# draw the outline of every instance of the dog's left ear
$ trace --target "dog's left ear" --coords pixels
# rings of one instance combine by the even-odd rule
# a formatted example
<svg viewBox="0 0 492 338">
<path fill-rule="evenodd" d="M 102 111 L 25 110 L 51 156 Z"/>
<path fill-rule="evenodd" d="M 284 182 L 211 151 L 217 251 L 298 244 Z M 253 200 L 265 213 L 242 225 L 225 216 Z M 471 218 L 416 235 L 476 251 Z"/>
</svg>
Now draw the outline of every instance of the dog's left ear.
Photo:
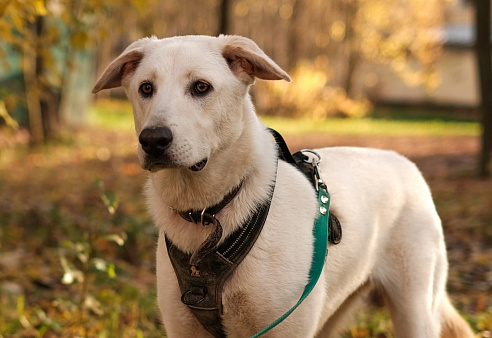
<svg viewBox="0 0 492 338">
<path fill-rule="evenodd" d="M 254 82 L 255 77 L 267 80 L 283 80 L 291 82 L 292 78 L 274 62 L 258 47 L 256 43 L 249 39 L 239 36 L 233 36 L 221 35 L 217 38 L 223 41 L 224 45 L 222 52 L 223 57 L 225 58 L 232 72 L 243 81 L 249 83 Z"/>
</svg>

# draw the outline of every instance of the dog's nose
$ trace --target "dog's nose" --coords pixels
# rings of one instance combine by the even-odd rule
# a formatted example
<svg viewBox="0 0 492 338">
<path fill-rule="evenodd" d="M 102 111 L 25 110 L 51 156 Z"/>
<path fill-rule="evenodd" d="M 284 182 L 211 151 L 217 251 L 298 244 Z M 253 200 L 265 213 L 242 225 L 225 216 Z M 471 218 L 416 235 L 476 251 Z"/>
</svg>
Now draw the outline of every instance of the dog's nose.
<svg viewBox="0 0 492 338">
<path fill-rule="evenodd" d="M 139 137 L 139 141 L 145 153 L 152 156 L 158 156 L 163 154 L 163 153 L 170 145 L 172 143 L 173 137 L 171 130 L 167 127 L 157 127 L 153 128 L 149 128 L 145 129 L 140 133 Z"/>
</svg>

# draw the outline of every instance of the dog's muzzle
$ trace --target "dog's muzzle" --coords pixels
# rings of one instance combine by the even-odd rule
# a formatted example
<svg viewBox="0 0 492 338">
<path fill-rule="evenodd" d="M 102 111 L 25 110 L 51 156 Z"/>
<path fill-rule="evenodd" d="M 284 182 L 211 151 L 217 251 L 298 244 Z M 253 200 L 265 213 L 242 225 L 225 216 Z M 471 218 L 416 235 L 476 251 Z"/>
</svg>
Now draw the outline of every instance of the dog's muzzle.
<svg viewBox="0 0 492 338">
<path fill-rule="evenodd" d="M 146 169 L 150 171 L 157 171 L 161 169 L 177 167 L 169 158 L 166 152 L 172 143 L 173 139 L 172 131 L 167 127 L 156 127 L 152 128 L 147 128 L 142 131 L 139 136 L 139 142 L 146 156 L 143 166 Z M 203 170 L 208 162 L 208 158 L 206 158 L 189 167 L 190 170 L 197 172 Z"/>
</svg>

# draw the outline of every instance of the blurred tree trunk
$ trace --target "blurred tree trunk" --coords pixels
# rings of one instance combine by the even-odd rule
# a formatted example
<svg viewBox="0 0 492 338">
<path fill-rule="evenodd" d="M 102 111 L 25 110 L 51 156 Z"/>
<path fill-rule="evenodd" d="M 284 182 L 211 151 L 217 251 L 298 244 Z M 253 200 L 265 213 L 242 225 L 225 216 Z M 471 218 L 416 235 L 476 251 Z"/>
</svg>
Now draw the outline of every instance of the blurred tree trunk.
<svg viewBox="0 0 492 338">
<path fill-rule="evenodd" d="M 301 9 L 301 1 L 297 0 L 293 0 L 292 7 L 292 14 L 289 23 L 288 35 L 287 40 L 288 61 L 287 66 L 288 66 L 288 70 L 292 70 L 296 65 L 299 59 L 298 40 L 299 13 Z"/>
<path fill-rule="evenodd" d="M 331 86 L 342 88 L 349 97 L 353 86 L 353 76 L 360 59 L 358 37 L 353 25 L 356 18 L 358 2 L 350 0 L 334 0 L 329 3 L 329 16 L 326 29 L 331 36 L 326 48 L 326 54 L 330 62 L 333 73 L 330 83 Z"/>
<path fill-rule="evenodd" d="M 31 29 L 34 39 L 34 44 L 25 44 L 23 50 L 23 64 L 26 93 L 26 101 L 29 114 L 29 126 L 31 138 L 31 144 L 41 144 L 45 139 L 43 123 L 43 112 L 41 100 L 40 79 L 41 72 L 39 52 L 40 38 L 43 26 L 43 21 L 42 17 L 37 17 L 34 25 Z"/>
<path fill-rule="evenodd" d="M 25 46 L 23 50 L 23 59 L 24 77 L 26 88 L 26 98 L 29 115 L 29 126 L 31 137 L 31 143 L 34 145 L 42 143 L 47 139 L 51 139 L 55 138 L 59 130 L 59 105 L 60 101 L 59 97 L 51 86 L 47 82 L 45 75 L 45 57 L 41 51 L 42 36 L 45 25 L 44 16 L 38 16 L 35 21 L 32 31 L 34 44 Z"/>
<path fill-rule="evenodd" d="M 476 50 L 478 62 L 478 69 L 480 82 L 482 121 L 482 146 L 480 160 L 480 174 L 483 176 L 490 176 L 490 172 L 492 145 L 492 98 L 491 94 L 492 90 L 492 69 L 490 36 L 491 10 L 490 0 L 476 0 Z"/>
<path fill-rule="evenodd" d="M 230 0 L 222 0 L 219 7 L 219 21 L 218 34 L 216 35 L 223 34 L 229 34 L 230 32 L 229 11 L 230 4 Z"/>
<path fill-rule="evenodd" d="M 38 88 L 40 95 L 41 116 L 42 116 L 44 139 L 52 139 L 56 137 L 59 131 L 59 105 L 60 101 L 59 97 L 55 92 L 53 87 L 49 84 L 45 74 L 46 68 L 45 59 L 45 55 L 41 52 L 41 48 L 36 48 L 36 75 L 38 79 Z M 36 39 L 40 45 L 43 41 L 43 37 L 45 26 L 45 16 L 38 16 L 36 20 Z"/>
<path fill-rule="evenodd" d="M 356 69 L 360 59 L 358 52 L 359 48 L 357 44 L 357 38 L 355 34 L 353 26 L 353 22 L 356 16 L 357 10 L 356 4 L 350 0 L 345 3 L 345 18 L 346 30 L 345 37 L 347 52 L 347 68 L 345 76 L 343 80 L 342 87 L 345 91 L 348 97 L 352 97 L 351 93 L 353 84 L 353 75 Z"/>
<path fill-rule="evenodd" d="M 35 47 L 26 44 L 24 49 L 22 58 L 23 62 L 26 102 L 27 107 L 29 114 L 28 118 L 29 122 L 29 127 L 32 144 L 39 144 L 44 141 L 44 137 L 42 117 L 42 112 L 38 87 L 38 78 L 36 72 L 36 54 Z"/>
</svg>

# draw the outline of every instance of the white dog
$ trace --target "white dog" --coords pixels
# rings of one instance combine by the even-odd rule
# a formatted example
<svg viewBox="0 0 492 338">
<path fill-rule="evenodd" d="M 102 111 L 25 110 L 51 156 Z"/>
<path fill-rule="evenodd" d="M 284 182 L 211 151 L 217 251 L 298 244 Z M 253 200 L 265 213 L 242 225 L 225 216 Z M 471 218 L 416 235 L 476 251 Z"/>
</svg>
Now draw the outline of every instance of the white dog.
<svg viewBox="0 0 492 338">
<path fill-rule="evenodd" d="M 123 86 L 133 106 L 136 132 L 139 138 L 138 156 L 141 166 L 150 172 L 145 191 L 150 212 L 159 230 L 157 253 L 157 277 L 158 303 L 168 337 L 212 337 L 190 309 L 201 301 L 187 300 L 188 294 L 181 289 L 166 246 L 171 246 L 191 260 L 200 261 L 205 243 L 215 236 L 212 251 L 245 224 L 260 207 L 271 200 L 266 221 L 250 251 L 219 287 L 219 316 L 214 317 L 223 331 L 214 336 L 250 337 L 271 323 L 295 304 L 307 283 L 313 252 L 313 225 L 318 209 L 315 191 L 305 176 L 291 164 L 278 159 L 277 146 L 270 133 L 257 117 L 248 90 L 256 79 L 291 81 L 290 77 L 249 39 L 237 36 L 186 36 L 163 39 L 147 38 L 136 41 L 108 66 L 95 85 L 93 92 Z M 442 228 L 428 187 L 415 165 L 393 152 L 360 148 L 338 147 L 315 150 L 323 157 L 320 170 L 332 199 L 330 211 L 338 217 L 343 229 L 343 239 L 339 245 L 331 245 L 321 277 L 310 296 L 284 321 L 264 335 L 270 337 L 327 337 L 336 336 L 358 299 L 374 287 L 380 290 L 389 309 L 396 337 L 473 337 L 473 332 L 452 306 L 445 291 L 448 266 Z M 189 290 L 193 296 L 207 294 L 207 288 Z M 207 219 L 196 219 L 193 210 L 203 210 Z M 210 206 L 220 205 L 217 215 L 208 215 Z M 193 277 L 200 276 L 200 271 L 189 271 Z M 222 233 L 215 231 L 221 226 Z"/>
</svg>

